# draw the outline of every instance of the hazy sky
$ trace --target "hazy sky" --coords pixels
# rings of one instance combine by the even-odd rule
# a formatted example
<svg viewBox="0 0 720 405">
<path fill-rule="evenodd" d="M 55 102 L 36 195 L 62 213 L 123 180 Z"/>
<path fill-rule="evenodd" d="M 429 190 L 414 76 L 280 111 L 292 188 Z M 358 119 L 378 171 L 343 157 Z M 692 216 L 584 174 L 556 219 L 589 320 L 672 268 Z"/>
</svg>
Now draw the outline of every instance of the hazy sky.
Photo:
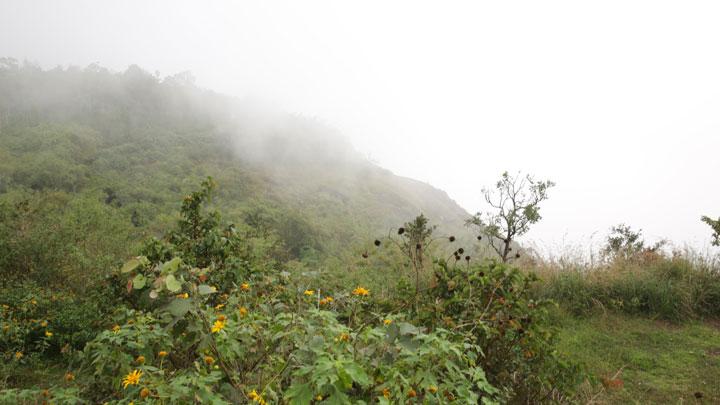
<svg viewBox="0 0 720 405">
<path fill-rule="evenodd" d="M 288 111 L 316 117 L 346 133 L 357 149 L 396 173 L 426 181 L 442 189 L 471 212 L 482 208 L 481 187 L 492 184 L 502 171 L 526 171 L 558 182 L 543 210 L 544 219 L 527 237 L 548 246 L 560 246 L 563 240 L 586 242 L 594 231 L 603 235 L 612 224 L 624 222 L 643 229 L 648 238 L 662 237 L 704 248 L 711 233 L 699 220 L 701 214 L 720 216 L 720 3 L 716 1 L 467 1 L 226 1 L 56 1 L 0 0 L 0 55 L 35 61 L 45 67 L 70 64 L 84 66 L 94 62 L 119 71 L 132 64 L 166 75 L 192 70 L 199 86 L 242 97 L 261 97 Z"/>
</svg>

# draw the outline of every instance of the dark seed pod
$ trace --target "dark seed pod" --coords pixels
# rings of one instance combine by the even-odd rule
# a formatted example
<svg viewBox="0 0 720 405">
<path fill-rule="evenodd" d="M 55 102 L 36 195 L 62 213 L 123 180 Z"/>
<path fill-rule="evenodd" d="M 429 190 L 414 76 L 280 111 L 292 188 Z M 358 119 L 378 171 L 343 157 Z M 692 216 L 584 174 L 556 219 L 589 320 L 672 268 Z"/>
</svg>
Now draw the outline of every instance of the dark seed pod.
<svg viewBox="0 0 720 405">
<path fill-rule="evenodd" d="M 379 246 L 381 245 L 381 241 L 379 240 L 375 240 L 374 242 L 375 246 Z"/>
<path fill-rule="evenodd" d="M 516 253 L 515 258 L 520 258 L 520 253 Z"/>
<path fill-rule="evenodd" d="M 465 260 L 469 262 L 471 258 L 469 255 L 467 256 L 465 256 Z"/>
<path fill-rule="evenodd" d="M 512 251 L 512 247 L 508 247 L 508 252 Z"/>
<path fill-rule="evenodd" d="M 461 256 L 460 256 L 456 254 L 455 253 L 455 257 L 454 255 L 456 261 L 457 261 L 461 260 Z"/>
<path fill-rule="evenodd" d="M 485 275 L 485 273 L 481 271 L 479 274 L 480 277 L 484 277 Z"/>
<path fill-rule="evenodd" d="M 456 236 L 451 236 L 448 238 L 450 242 L 454 242 L 456 238 L 454 237 Z"/>
<path fill-rule="evenodd" d="M 398 235 L 400 235 L 404 234 L 405 230 L 405 228 L 401 227 L 398 230 Z"/>
<path fill-rule="evenodd" d="M 422 249 L 422 245 L 421 243 L 417 243 L 416 246 L 416 250 L 418 250 Z"/>
<path fill-rule="evenodd" d="M 511 287 L 507 290 L 512 293 L 514 290 L 514 289 L 515 288 Z"/>
<path fill-rule="evenodd" d="M 363 254 L 362 252 L 362 257 L 366 259 L 370 256 L 367 254 L 369 253 L 365 252 Z"/>
<path fill-rule="evenodd" d="M 480 235 L 478 236 L 477 237 L 478 242 L 479 241 L 482 240 L 482 236 Z"/>
<path fill-rule="evenodd" d="M 460 248 L 457 250 L 458 254 L 462 255 L 464 253 L 464 249 L 462 248 Z"/>
</svg>

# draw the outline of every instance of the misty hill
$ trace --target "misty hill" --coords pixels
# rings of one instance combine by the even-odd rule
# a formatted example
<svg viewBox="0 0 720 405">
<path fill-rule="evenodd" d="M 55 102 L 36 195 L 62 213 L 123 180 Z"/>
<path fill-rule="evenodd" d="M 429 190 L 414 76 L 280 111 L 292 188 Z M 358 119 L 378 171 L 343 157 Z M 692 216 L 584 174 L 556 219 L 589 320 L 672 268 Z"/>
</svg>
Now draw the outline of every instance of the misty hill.
<svg viewBox="0 0 720 405">
<path fill-rule="evenodd" d="M 220 186 L 216 202 L 227 218 L 275 233 L 293 258 L 308 258 L 357 249 L 422 212 L 440 226 L 439 232 L 470 238 L 463 221 L 470 216 L 444 192 L 422 182 L 398 176 L 366 160 L 334 130 L 316 121 L 267 109 L 245 101 L 197 88 L 188 72 L 162 79 L 134 66 L 119 74 L 100 67 L 43 69 L 9 59 L 0 59 L 0 197 L 9 198 L 14 194 L 55 191 L 72 195 L 88 195 L 101 200 L 143 233 L 152 235 L 169 222 L 179 199 L 208 175 L 216 179 Z"/>
</svg>

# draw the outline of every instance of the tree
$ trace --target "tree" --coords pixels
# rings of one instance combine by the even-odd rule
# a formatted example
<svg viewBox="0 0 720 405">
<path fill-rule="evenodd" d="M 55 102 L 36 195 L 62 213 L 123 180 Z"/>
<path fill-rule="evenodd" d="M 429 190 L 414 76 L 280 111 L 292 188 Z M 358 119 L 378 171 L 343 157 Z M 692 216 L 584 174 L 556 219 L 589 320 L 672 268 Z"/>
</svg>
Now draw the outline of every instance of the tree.
<svg viewBox="0 0 720 405">
<path fill-rule="evenodd" d="M 551 181 L 537 181 L 530 175 L 514 177 L 504 172 L 494 189 L 482 189 L 486 201 L 494 211 L 479 212 L 467 221 L 468 225 L 477 225 L 483 234 L 488 237 L 490 245 L 505 263 L 509 260 L 513 241 L 527 232 L 532 224 L 537 223 L 541 218 L 539 211 L 539 204 L 548 198 L 547 191 L 556 184 Z"/>
<path fill-rule="evenodd" d="M 720 217 L 718 220 L 714 220 L 706 216 L 704 216 L 700 219 L 707 224 L 712 228 L 713 232 L 713 238 L 712 245 L 716 246 L 720 246 Z"/>
</svg>

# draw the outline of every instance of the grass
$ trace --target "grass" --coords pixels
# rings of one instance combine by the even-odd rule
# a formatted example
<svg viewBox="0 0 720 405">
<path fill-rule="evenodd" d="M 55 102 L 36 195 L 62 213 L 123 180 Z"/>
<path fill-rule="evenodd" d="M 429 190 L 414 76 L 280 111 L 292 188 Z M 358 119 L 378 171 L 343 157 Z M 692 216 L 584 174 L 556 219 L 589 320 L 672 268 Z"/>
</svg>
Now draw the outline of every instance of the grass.
<svg viewBox="0 0 720 405">
<path fill-rule="evenodd" d="M 672 404 L 695 403 L 720 403 L 720 324 L 695 321 L 679 325 L 660 321 L 615 314 L 585 318 L 565 317 L 560 323 L 561 328 L 559 350 L 585 367 L 592 377 L 592 381 L 583 391 L 577 400 L 583 403 L 653 403 Z M 605 388 L 603 379 L 612 379 L 616 374 L 623 383 L 622 388 Z M 702 393 L 702 399 L 695 398 L 695 393 Z"/>
</svg>

